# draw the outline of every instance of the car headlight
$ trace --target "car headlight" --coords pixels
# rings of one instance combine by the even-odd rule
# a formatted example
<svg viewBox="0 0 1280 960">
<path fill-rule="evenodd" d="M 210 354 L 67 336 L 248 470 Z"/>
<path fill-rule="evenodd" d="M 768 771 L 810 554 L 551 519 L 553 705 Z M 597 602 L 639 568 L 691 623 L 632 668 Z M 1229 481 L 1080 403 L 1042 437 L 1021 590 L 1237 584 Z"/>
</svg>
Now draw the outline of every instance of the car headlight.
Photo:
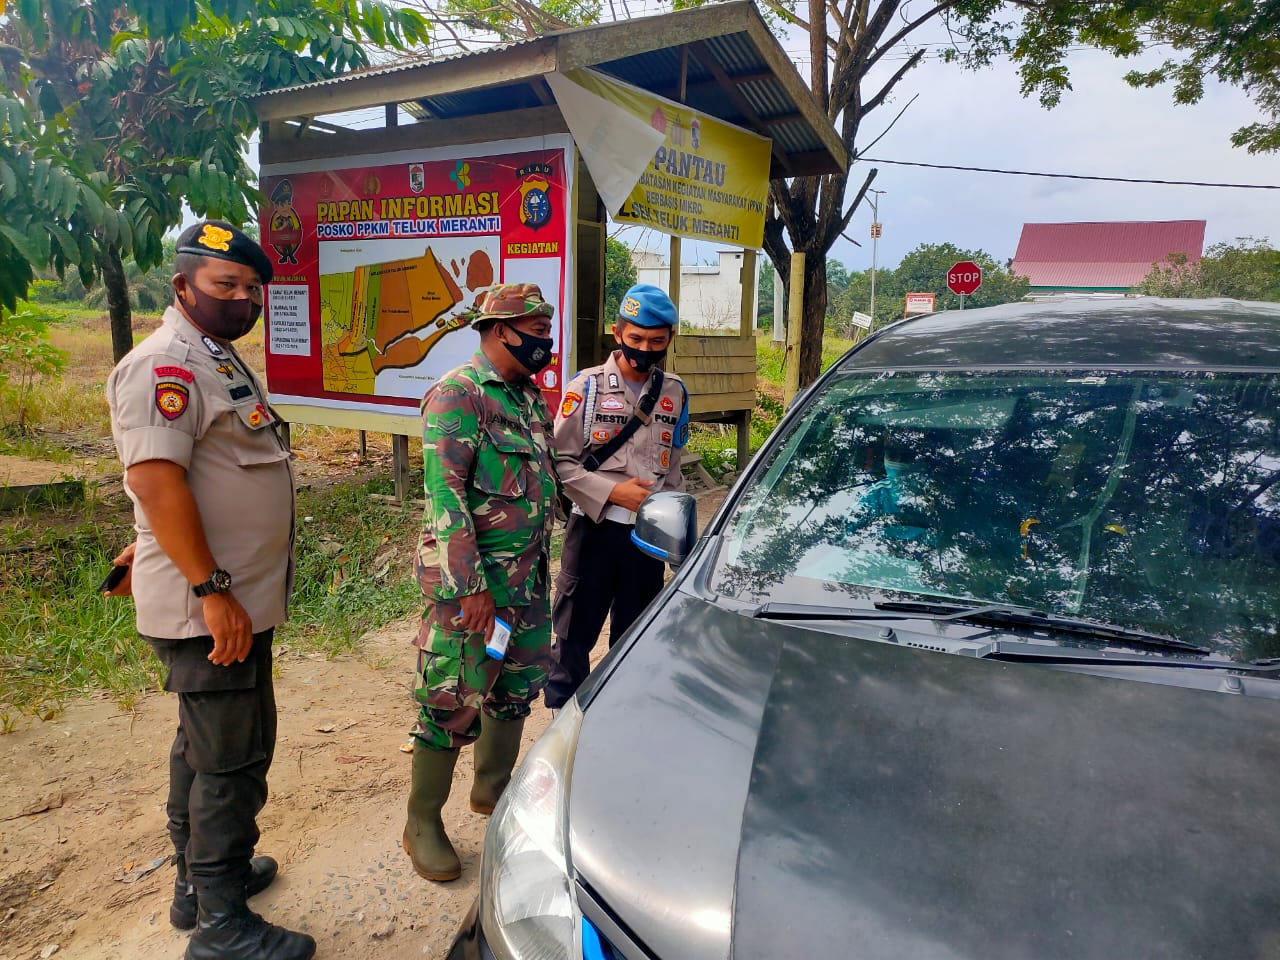
<svg viewBox="0 0 1280 960">
<path fill-rule="evenodd" d="M 570 886 L 567 840 L 567 794 L 574 752 L 583 714 L 573 698 L 562 709 L 556 721 L 532 747 L 497 803 L 485 836 L 480 881 L 480 917 L 485 939 L 499 960 L 561 960 L 575 955 L 574 909 Z"/>
</svg>

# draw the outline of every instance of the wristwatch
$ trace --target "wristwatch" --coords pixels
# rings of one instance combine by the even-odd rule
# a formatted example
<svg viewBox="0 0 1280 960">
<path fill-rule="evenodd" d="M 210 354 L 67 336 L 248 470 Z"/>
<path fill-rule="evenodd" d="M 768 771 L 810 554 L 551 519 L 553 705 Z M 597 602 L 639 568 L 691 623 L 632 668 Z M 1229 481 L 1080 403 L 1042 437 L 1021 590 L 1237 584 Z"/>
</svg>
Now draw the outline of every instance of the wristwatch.
<svg viewBox="0 0 1280 960">
<path fill-rule="evenodd" d="M 216 593 L 224 593 L 230 591 L 232 584 L 232 578 L 228 572 L 217 567 L 212 572 L 208 580 L 193 587 L 192 591 L 195 596 L 201 598 Z"/>
</svg>

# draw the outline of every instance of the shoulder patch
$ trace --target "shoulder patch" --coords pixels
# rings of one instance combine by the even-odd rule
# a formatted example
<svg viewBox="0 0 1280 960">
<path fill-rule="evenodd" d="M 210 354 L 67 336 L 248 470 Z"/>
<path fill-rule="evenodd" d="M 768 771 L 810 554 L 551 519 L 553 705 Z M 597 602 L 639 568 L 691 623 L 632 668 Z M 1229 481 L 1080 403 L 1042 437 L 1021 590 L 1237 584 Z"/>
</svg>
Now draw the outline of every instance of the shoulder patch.
<svg viewBox="0 0 1280 960">
<path fill-rule="evenodd" d="M 174 365 L 163 365 L 154 368 L 154 373 L 157 377 L 164 378 L 178 378 L 188 383 L 194 382 L 194 374 L 190 371 L 182 367 Z"/>
<path fill-rule="evenodd" d="M 187 408 L 189 400 L 189 391 L 183 384 L 171 381 L 165 381 L 156 385 L 155 392 L 155 404 L 158 411 L 168 420 L 172 421 L 181 416 Z"/>
<path fill-rule="evenodd" d="M 570 392 L 565 394 L 561 407 L 561 416 L 566 418 L 572 415 L 578 408 L 581 404 L 583 399 L 580 394 L 574 392 Z"/>
</svg>

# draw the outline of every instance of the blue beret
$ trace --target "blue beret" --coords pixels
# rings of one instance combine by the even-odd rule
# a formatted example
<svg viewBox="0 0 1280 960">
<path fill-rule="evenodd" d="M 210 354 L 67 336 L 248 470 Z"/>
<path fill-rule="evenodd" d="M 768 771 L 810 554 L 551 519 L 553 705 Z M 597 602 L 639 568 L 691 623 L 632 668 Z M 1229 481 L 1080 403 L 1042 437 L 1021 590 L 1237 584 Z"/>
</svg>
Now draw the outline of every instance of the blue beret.
<svg viewBox="0 0 1280 960">
<path fill-rule="evenodd" d="M 646 328 L 670 327 L 675 328 L 677 321 L 677 309 L 666 293 L 656 286 L 648 284 L 636 284 L 630 288 L 622 298 L 619 308 L 619 319 Z"/>
<path fill-rule="evenodd" d="M 249 266 L 255 269 L 264 284 L 271 281 L 273 274 L 271 260 L 260 245 L 228 222 L 217 220 L 203 220 L 186 229 L 178 238 L 176 247 L 177 253 L 216 258 Z"/>
</svg>

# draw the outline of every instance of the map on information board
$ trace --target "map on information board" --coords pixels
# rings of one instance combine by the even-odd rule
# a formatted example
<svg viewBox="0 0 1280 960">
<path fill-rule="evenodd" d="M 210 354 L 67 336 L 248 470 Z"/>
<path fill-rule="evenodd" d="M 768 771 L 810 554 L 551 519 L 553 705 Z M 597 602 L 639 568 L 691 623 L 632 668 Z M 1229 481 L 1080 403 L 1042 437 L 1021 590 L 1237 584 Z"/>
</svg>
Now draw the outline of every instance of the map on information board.
<svg viewBox="0 0 1280 960">
<path fill-rule="evenodd" d="M 479 346 L 479 335 L 468 323 L 479 297 L 500 282 L 536 283 L 556 309 L 553 328 L 555 359 L 537 378 L 550 402 L 558 403 L 568 331 L 563 312 L 570 301 L 565 279 L 569 252 L 567 143 L 519 150 L 522 141 L 382 155 L 363 166 L 290 171 L 271 164 L 263 170 L 264 192 L 271 206 L 263 214 L 263 246 L 278 264 L 267 297 L 267 374 L 272 403 L 398 414 L 415 412 L 424 394 L 445 372 L 470 361 Z"/>
</svg>

